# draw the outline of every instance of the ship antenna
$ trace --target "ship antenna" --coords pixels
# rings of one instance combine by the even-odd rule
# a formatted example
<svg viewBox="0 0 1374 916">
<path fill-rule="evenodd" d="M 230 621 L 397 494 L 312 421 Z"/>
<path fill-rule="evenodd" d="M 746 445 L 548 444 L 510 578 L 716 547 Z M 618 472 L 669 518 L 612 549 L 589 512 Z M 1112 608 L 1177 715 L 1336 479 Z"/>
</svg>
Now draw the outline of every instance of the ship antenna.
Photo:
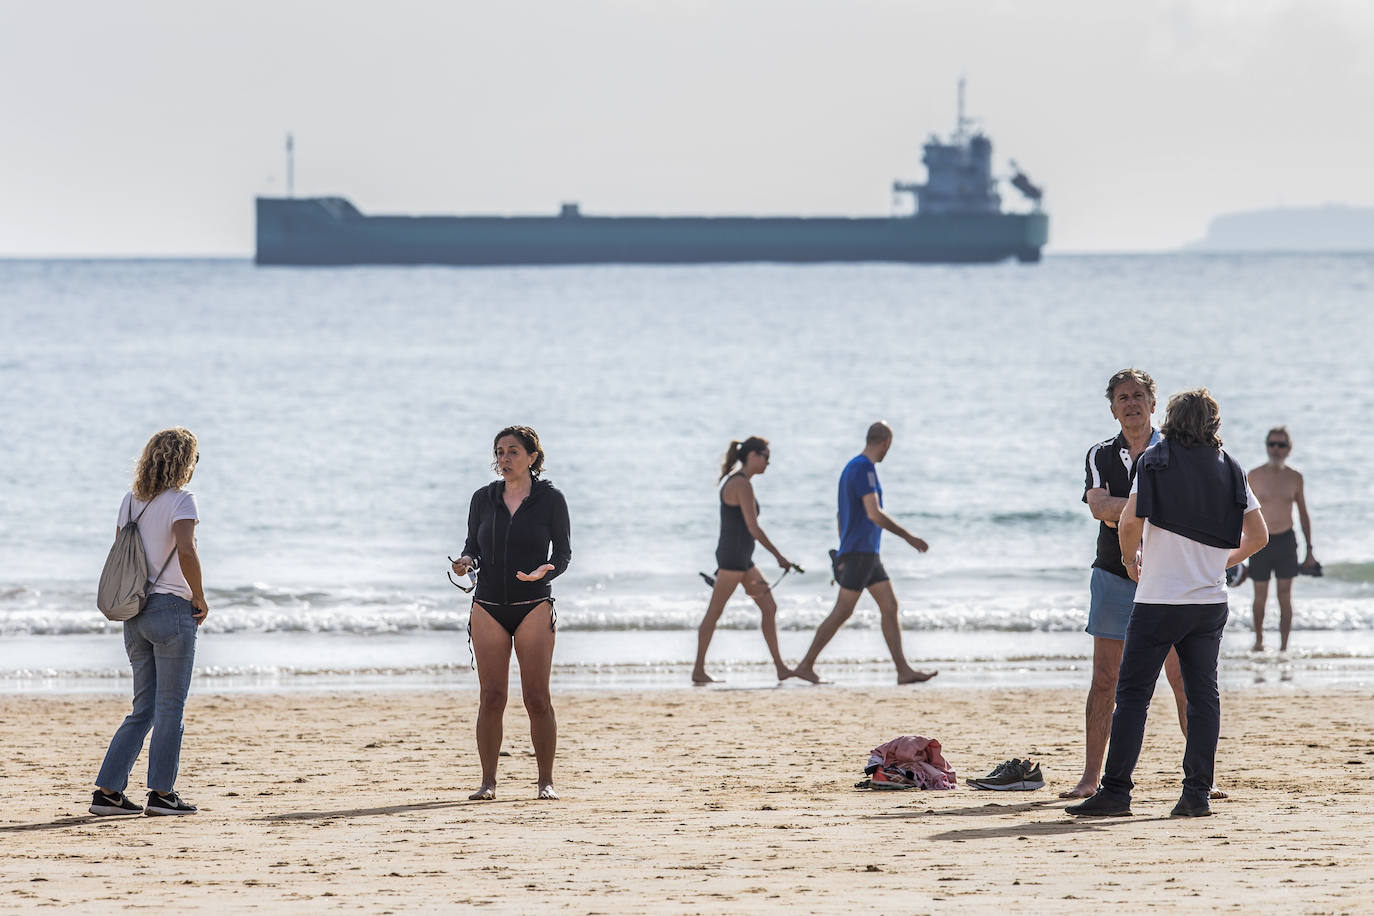
<svg viewBox="0 0 1374 916">
<path fill-rule="evenodd" d="M 958 82 L 957 109 L 957 122 L 956 137 L 961 141 L 966 135 L 966 126 L 967 122 L 965 114 L 965 86 L 966 78 L 962 73 Z"/>
<path fill-rule="evenodd" d="M 287 197 L 290 198 L 294 197 L 294 142 L 292 133 L 288 132 L 286 136 L 285 146 L 286 156 L 286 181 Z"/>
</svg>

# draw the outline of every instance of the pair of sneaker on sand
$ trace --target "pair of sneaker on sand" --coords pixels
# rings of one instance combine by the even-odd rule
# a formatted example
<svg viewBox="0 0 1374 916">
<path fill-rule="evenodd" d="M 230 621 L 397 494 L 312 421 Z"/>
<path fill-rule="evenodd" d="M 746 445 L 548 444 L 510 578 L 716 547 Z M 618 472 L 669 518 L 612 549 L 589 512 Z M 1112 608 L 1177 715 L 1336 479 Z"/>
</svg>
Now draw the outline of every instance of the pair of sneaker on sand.
<svg viewBox="0 0 1374 916">
<path fill-rule="evenodd" d="M 976 789 L 1000 791 L 1033 791 L 1041 788 L 1045 785 L 1040 765 L 1028 759 L 1013 758 L 998 765 L 986 777 L 966 779 L 966 784 Z"/>
<path fill-rule="evenodd" d="M 128 799 L 122 792 L 110 794 L 97 789 L 93 792 L 92 801 L 89 810 L 91 814 L 99 816 L 112 816 L 145 814 L 151 816 L 195 814 L 197 810 L 196 806 L 183 802 L 175 792 L 165 795 L 153 791 L 149 791 L 146 807 L 140 806 Z"/>
</svg>

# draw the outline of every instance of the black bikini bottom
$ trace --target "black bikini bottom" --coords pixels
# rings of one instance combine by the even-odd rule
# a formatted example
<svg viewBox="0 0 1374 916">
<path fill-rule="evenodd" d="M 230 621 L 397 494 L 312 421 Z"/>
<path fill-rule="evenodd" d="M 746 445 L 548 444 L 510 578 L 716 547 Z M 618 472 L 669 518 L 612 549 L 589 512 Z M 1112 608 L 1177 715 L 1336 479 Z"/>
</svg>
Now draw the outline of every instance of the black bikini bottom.
<svg viewBox="0 0 1374 916">
<path fill-rule="evenodd" d="M 553 610 L 554 599 L 550 597 L 527 602 L 507 604 L 482 600 L 474 600 L 479 605 L 486 611 L 513 637 L 516 631 L 527 615 L 541 604 L 548 603 L 551 607 L 551 629 L 556 630 L 556 614 Z"/>
</svg>

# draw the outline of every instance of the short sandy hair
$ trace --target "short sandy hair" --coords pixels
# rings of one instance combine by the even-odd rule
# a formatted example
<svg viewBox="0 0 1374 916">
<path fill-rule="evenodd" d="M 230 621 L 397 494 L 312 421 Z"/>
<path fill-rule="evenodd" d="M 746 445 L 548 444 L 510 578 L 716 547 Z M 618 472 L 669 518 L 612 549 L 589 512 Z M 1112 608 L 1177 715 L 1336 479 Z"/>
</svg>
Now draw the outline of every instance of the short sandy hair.
<svg viewBox="0 0 1374 916">
<path fill-rule="evenodd" d="M 1161 432 L 1166 439 L 1185 448 L 1203 447 L 1220 448 L 1223 444 L 1218 432 L 1221 422 L 1219 406 L 1208 390 L 1204 387 L 1175 394 L 1170 398 Z"/>
<path fill-rule="evenodd" d="M 163 491 L 182 487 L 189 482 L 198 459 L 198 441 L 192 432 L 182 427 L 173 427 L 156 432 L 148 441 L 136 463 L 132 490 L 135 497 L 144 502 L 150 501 Z"/>
<path fill-rule="evenodd" d="M 1280 425 L 1271 428 L 1266 434 L 1266 440 L 1275 434 L 1282 434 L 1291 446 L 1293 439 L 1286 425 Z"/>
</svg>

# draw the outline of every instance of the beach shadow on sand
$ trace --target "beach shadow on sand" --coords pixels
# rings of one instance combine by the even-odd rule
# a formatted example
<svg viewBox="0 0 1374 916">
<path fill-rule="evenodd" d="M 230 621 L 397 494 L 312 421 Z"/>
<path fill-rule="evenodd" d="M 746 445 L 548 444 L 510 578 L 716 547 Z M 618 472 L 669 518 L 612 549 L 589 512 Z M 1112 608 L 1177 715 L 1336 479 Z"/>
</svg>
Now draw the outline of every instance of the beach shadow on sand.
<svg viewBox="0 0 1374 916">
<path fill-rule="evenodd" d="M 0 834 L 50 830 L 57 830 L 96 823 L 102 821 L 115 822 L 124 818 L 99 817 L 92 815 L 64 817 L 47 822 L 24 824 L 0 825 Z"/>
<path fill-rule="evenodd" d="M 440 801 L 362 808 L 352 808 L 324 811 L 311 811 L 289 812 L 261 816 L 253 819 L 259 822 L 280 822 L 303 821 L 393 815 L 448 808 L 455 808 L 473 806 L 488 806 L 499 804 L 501 800 L 478 801 L 463 799 L 462 800 Z"/>
<path fill-rule="evenodd" d="M 1115 818 L 1074 818 L 1066 814 L 1062 820 L 1050 821 L 1026 821 L 952 830 L 931 834 L 928 839 L 939 841 L 961 841 L 996 838 L 1011 838 L 1035 836 L 1053 836 L 1097 831 L 1118 824 L 1136 824 L 1156 818 L 1125 817 Z M 870 819 L 937 819 L 945 817 L 984 817 L 1047 812 L 1063 808 L 1065 800 L 1047 799 L 1042 801 L 1006 805 L 989 803 L 982 805 L 940 810 L 909 808 L 869 815 Z"/>
</svg>

